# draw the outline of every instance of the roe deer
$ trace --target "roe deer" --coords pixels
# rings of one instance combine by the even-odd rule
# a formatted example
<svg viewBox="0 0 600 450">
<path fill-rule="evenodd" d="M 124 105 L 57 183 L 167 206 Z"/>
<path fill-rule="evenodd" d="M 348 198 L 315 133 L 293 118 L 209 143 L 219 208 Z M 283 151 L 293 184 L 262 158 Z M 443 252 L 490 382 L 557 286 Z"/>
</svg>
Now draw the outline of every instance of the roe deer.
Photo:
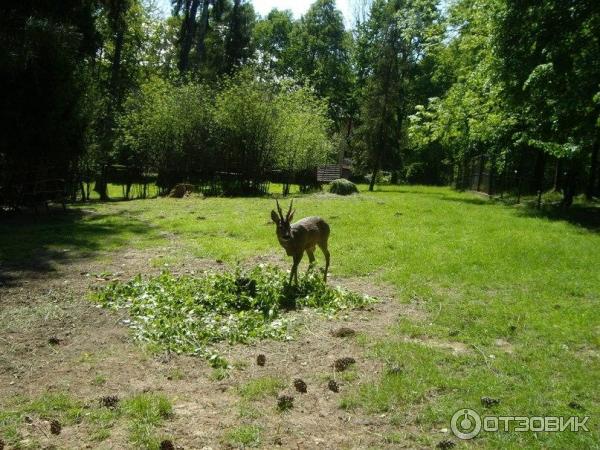
<svg viewBox="0 0 600 450">
<path fill-rule="evenodd" d="M 296 283 L 298 282 L 297 273 L 298 266 L 302 258 L 305 250 L 308 255 L 310 266 L 315 262 L 314 252 L 317 245 L 319 246 L 325 256 L 326 262 L 324 280 L 327 281 L 327 274 L 330 261 L 330 254 L 327 247 L 330 230 L 329 226 L 321 217 L 313 216 L 304 218 L 295 223 L 291 224 L 295 211 L 296 210 L 292 210 L 293 200 L 291 202 L 287 213 L 285 217 L 277 200 L 276 201 L 278 213 L 273 210 L 271 212 L 271 217 L 276 226 L 276 232 L 279 243 L 286 251 L 287 255 L 293 257 L 293 264 L 290 275 L 289 283 L 294 279 Z"/>
</svg>

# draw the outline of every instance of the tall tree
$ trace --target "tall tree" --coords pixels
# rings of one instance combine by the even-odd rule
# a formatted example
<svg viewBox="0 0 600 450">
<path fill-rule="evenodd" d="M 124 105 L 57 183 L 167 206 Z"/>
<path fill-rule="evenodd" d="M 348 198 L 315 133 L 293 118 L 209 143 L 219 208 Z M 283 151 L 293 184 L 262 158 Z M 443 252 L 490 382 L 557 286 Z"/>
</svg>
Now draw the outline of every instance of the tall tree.
<svg viewBox="0 0 600 450">
<path fill-rule="evenodd" d="M 107 184 L 107 171 L 109 166 L 113 161 L 114 130 L 117 116 L 121 111 L 123 101 L 129 91 L 137 86 L 140 81 L 141 63 L 143 48 L 143 42 L 147 31 L 148 13 L 141 0 L 104 0 L 103 9 L 99 17 L 99 27 L 104 40 L 99 65 L 99 80 L 104 97 L 102 111 L 97 120 L 99 128 L 98 132 L 99 136 L 98 151 L 96 155 L 97 171 L 95 189 L 103 200 L 108 199 Z"/>
<path fill-rule="evenodd" d="M 291 10 L 282 10 L 272 9 L 264 19 L 259 20 L 254 28 L 253 35 L 253 39 L 257 50 L 259 63 L 267 69 L 274 72 L 280 76 L 287 76 L 291 75 L 293 66 L 291 59 L 290 50 L 291 34 L 296 25 Z"/>
<path fill-rule="evenodd" d="M 226 37 L 225 52 L 225 72 L 230 73 L 250 58 L 253 54 L 252 41 L 252 30 L 256 19 L 253 7 L 249 2 L 244 3 L 240 0 L 234 0 L 234 4 L 229 17 L 229 25 Z"/>
<path fill-rule="evenodd" d="M 504 84 L 508 98 L 518 114 L 520 131 L 520 139 L 523 144 L 565 160 L 567 164 L 567 179 L 565 185 L 563 205 L 571 205 L 574 196 L 581 188 L 584 181 L 586 162 L 592 170 L 595 166 L 597 157 L 599 105 L 595 98 L 599 91 L 600 67 L 597 60 L 600 53 L 600 3 L 594 0 L 568 1 L 547 0 L 541 1 L 526 0 L 522 1 L 506 0 L 504 9 L 499 17 L 496 36 L 497 50 L 501 61 L 499 74 Z M 594 182 L 594 173 L 588 179 Z"/>
<path fill-rule="evenodd" d="M 0 187 L 10 190 L 19 184 L 36 182 L 36 176 L 57 177 L 70 180 L 74 166 L 85 145 L 85 133 L 90 121 L 86 105 L 86 92 L 89 87 L 89 67 L 99 45 L 99 39 L 94 20 L 98 7 L 97 1 L 84 1 L 66 0 L 62 2 L 40 2 L 7 0 L 0 4 L 0 81 L 2 100 L 0 104 L 0 121 L 4 127 L 0 137 Z"/>
<path fill-rule="evenodd" d="M 415 114 L 411 115 L 409 133 L 411 148 L 415 149 L 421 163 L 430 151 L 437 152 L 437 161 L 447 161 L 452 172 L 446 176 L 455 182 L 457 187 L 462 187 L 466 180 L 465 165 L 476 156 L 491 162 L 491 166 L 498 168 L 505 162 L 506 153 L 510 148 L 510 138 L 514 131 L 514 119 L 501 85 L 498 81 L 496 71 L 499 62 L 494 50 L 495 18 L 501 7 L 501 2 L 496 0 L 459 0 L 450 6 L 446 23 L 450 38 L 434 52 L 435 67 L 434 77 L 440 84 L 442 91 L 427 99 L 425 105 L 418 105 Z"/>
<path fill-rule="evenodd" d="M 178 66 L 181 73 L 186 72 L 189 67 L 189 59 L 194 39 L 196 35 L 197 22 L 196 18 L 200 0 L 176 0 L 175 5 L 175 11 L 180 12 L 183 10 L 183 17 L 181 23 L 179 49 L 179 57 Z M 209 0 L 203 0 L 203 14 L 205 13 L 208 19 L 208 12 Z"/>
<path fill-rule="evenodd" d="M 311 6 L 298 25 L 294 30 L 291 37 L 291 57 L 294 67 L 294 76 L 299 79 L 306 78 L 314 85 L 317 94 L 322 98 L 328 98 L 330 116 L 339 126 L 347 114 L 350 93 L 352 85 L 352 74 L 350 62 L 351 36 L 345 29 L 342 12 L 336 8 L 335 0 L 317 0 Z"/>
<path fill-rule="evenodd" d="M 375 0 L 372 5 L 369 19 L 358 29 L 357 62 L 359 70 L 359 86 L 361 90 L 361 125 L 359 132 L 366 154 L 367 164 L 373 169 L 369 189 L 373 190 L 379 171 L 384 163 L 398 160 L 407 129 L 407 118 L 415 104 L 414 95 L 414 87 L 421 76 L 420 67 L 429 47 L 439 42 L 440 34 L 435 32 L 439 19 L 436 0 Z"/>
</svg>

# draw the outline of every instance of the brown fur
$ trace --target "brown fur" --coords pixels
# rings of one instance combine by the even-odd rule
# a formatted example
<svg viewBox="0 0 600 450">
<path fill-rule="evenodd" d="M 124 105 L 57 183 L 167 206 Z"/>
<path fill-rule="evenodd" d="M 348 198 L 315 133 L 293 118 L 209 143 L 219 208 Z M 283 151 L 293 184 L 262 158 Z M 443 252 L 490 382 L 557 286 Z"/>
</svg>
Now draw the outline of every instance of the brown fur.
<svg viewBox="0 0 600 450">
<path fill-rule="evenodd" d="M 289 283 L 293 279 L 297 282 L 297 268 L 306 250 L 311 267 L 315 261 L 314 252 L 317 245 L 322 251 L 326 260 L 324 279 L 327 280 L 327 274 L 330 263 L 330 254 L 328 250 L 328 240 L 330 232 L 330 227 L 323 219 L 317 216 L 306 217 L 292 224 L 290 223 L 293 218 L 292 202 L 285 218 L 277 201 L 277 206 L 279 214 L 273 210 L 271 213 L 271 219 L 277 224 L 276 232 L 279 243 L 286 251 L 287 255 L 293 257 L 293 263 Z"/>
</svg>

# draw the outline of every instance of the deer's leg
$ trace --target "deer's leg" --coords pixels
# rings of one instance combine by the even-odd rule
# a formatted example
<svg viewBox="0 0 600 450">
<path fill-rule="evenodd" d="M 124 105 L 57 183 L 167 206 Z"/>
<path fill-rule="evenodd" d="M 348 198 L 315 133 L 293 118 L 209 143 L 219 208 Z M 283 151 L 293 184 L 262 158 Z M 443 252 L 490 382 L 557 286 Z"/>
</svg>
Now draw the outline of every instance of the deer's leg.
<svg viewBox="0 0 600 450">
<path fill-rule="evenodd" d="M 309 270 L 315 263 L 315 258 L 314 254 L 315 248 L 314 246 L 305 250 L 308 256 L 309 260 Z"/>
<path fill-rule="evenodd" d="M 327 245 L 328 244 L 324 243 L 319 245 L 325 257 L 326 263 L 324 276 L 324 280 L 327 281 L 327 276 L 328 270 L 330 263 L 330 254 L 328 250 Z"/>
<path fill-rule="evenodd" d="M 292 269 L 290 275 L 290 279 L 289 283 L 291 284 L 292 280 L 292 276 L 294 278 L 296 285 L 298 282 L 297 272 L 298 266 L 303 256 L 304 251 L 302 253 L 293 256 L 293 264 Z"/>
</svg>

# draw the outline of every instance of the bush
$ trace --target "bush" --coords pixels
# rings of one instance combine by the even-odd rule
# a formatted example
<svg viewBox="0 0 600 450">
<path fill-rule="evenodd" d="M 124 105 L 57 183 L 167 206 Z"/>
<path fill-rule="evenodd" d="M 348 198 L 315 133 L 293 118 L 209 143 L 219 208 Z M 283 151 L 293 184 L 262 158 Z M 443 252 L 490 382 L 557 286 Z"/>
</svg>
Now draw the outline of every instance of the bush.
<svg viewBox="0 0 600 450">
<path fill-rule="evenodd" d="M 355 184 L 350 181 L 346 179 L 338 179 L 331 182 L 330 185 L 329 192 L 340 195 L 350 195 L 359 192 Z"/>
<path fill-rule="evenodd" d="M 158 173 L 157 185 L 167 192 L 181 181 L 216 181 L 223 173 L 235 178 L 231 184 L 228 179 L 222 180 L 222 191 L 229 195 L 248 193 L 261 193 L 264 182 L 272 171 L 280 171 L 287 176 L 285 182 L 290 183 L 295 173 L 314 173 L 315 168 L 327 162 L 334 150 L 329 134 L 332 124 L 327 117 L 327 101 L 318 99 L 311 89 L 292 85 L 288 83 L 277 84 L 261 79 L 250 67 L 224 79 L 216 88 L 192 83 L 177 85 L 158 79 L 151 79 L 127 99 L 117 127 L 116 158 L 120 164 L 136 168 L 139 173 Z"/>
</svg>

